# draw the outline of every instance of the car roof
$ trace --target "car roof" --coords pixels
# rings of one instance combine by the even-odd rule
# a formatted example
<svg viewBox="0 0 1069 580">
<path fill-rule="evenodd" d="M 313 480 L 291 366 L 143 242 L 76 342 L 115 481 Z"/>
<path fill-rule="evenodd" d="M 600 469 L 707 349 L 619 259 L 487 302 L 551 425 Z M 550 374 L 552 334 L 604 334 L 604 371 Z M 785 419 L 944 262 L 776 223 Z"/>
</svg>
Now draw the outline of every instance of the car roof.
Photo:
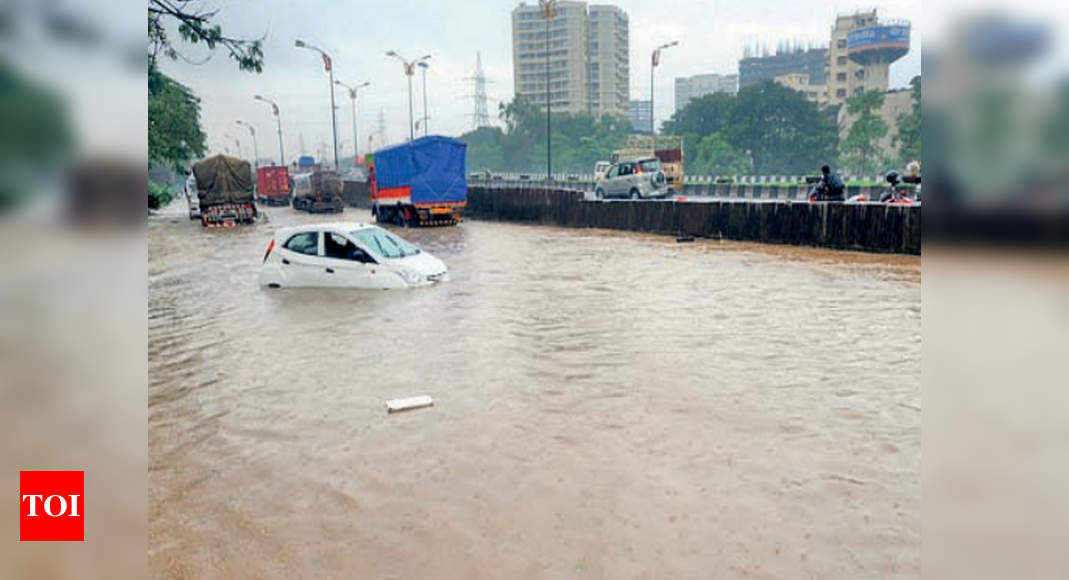
<svg viewBox="0 0 1069 580">
<path fill-rule="evenodd" d="M 275 233 L 275 238 L 287 238 L 294 234 L 307 231 L 330 230 L 339 231 L 348 233 L 358 230 L 372 228 L 376 226 L 360 222 L 326 222 L 322 223 L 304 224 L 301 225 L 278 228 Z"/>
</svg>

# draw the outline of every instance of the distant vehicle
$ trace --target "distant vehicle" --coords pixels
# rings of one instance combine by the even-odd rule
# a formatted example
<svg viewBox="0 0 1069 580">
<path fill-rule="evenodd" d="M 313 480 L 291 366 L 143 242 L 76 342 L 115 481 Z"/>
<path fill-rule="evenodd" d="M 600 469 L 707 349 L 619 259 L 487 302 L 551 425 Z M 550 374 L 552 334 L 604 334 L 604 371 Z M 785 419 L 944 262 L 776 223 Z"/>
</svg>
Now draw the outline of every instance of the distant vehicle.
<svg viewBox="0 0 1069 580">
<path fill-rule="evenodd" d="M 190 167 L 187 171 L 186 181 L 184 185 L 184 194 L 187 202 L 189 213 L 189 220 L 198 219 L 201 215 L 196 180 Z"/>
<path fill-rule="evenodd" d="M 365 169 L 359 166 L 353 166 L 345 172 L 340 175 L 343 181 L 367 181 L 367 175 Z"/>
<path fill-rule="evenodd" d="M 602 199 L 612 197 L 629 198 L 633 200 L 663 197 L 669 195 L 660 161 L 655 157 L 647 157 L 630 161 L 622 161 L 612 164 L 609 168 L 597 181 L 595 185 L 595 198 Z"/>
<path fill-rule="evenodd" d="M 603 176 L 605 172 L 612 164 L 611 162 L 607 161 L 599 161 L 595 163 L 594 170 L 594 176 L 596 180 Z"/>
<path fill-rule="evenodd" d="M 684 163 L 683 138 L 678 136 L 660 135 L 656 136 L 642 135 L 631 135 L 623 148 L 614 152 L 611 159 L 613 163 L 623 160 L 656 157 L 661 163 L 661 169 L 665 175 L 666 187 L 669 194 L 682 191 L 685 174 Z"/>
<path fill-rule="evenodd" d="M 194 193 L 192 194 L 187 194 L 186 197 L 188 203 L 189 213 L 189 219 L 191 220 L 201 218 L 201 212 L 199 204 L 199 197 Z"/>
<path fill-rule="evenodd" d="M 396 235 L 376 226 L 359 223 L 327 223 L 281 228 L 275 232 L 267 247 L 259 277 L 260 285 L 273 288 L 286 287 L 330 287 L 376 289 L 408 288 L 448 280 L 448 270 L 442 261 Z"/>
<path fill-rule="evenodd" d="M 257 187 L 258 201 L 268 205 L 290 205 L 291 199 L 289 173 L 288 168 L 284 166 L 265 166 L 257 168 Z"/>
<path fill-rule="evenodd" d="M 422 137 L 409 142 L 382 149 L 367 157 L 370 171 L 372 214 L 378 222 L 409 226 L 426 225 L 456 225 L 467 202 L 466 159 L 466 144 L 460 140 L 436 135 Z"/>
<path fill-rule="evenodd" d="M 194 164 L 192 170 L 196 183 L 198 203 L 202 225 L 207 226 L 233 225 L 240 223 L 253 223 L 258 214 L 254 199 L 253 178 L 249 161 L 221 154 L 206 159 Z"/>
<path fill-rule="evenodd" d="M 323 170 L 310 173 L 296 175 L 292 180 L 292 204 L 294 209 L 311 213 L 339 213 L 343 211 L 345 203 L 342 196 L 343 184 L 335 171 Z"/>
</svg>

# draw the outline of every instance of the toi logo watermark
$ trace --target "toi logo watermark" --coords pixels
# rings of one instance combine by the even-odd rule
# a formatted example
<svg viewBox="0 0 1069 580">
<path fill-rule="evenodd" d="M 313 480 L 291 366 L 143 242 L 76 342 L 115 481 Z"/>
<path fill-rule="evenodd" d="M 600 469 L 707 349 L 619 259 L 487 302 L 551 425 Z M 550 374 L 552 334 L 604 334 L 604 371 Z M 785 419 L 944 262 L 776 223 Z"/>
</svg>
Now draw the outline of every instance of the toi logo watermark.
<svg viewBox="0 0 1069 580">
<path fill-rule="evenodd" d="M 20 503 L 20 541 L 84 541 L 84 471 L 21 471 L 19 495 Z"/>
</svg>

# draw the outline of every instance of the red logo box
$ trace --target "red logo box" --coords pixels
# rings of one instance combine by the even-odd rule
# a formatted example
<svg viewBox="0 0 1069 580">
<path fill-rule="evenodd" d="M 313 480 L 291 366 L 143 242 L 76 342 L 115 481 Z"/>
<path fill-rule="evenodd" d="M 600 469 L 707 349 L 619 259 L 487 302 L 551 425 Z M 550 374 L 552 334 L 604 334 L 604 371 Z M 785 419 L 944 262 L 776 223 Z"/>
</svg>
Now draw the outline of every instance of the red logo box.
<svg viewBox="0 0 1069 580">
<path fill-rule="evenodd" d="M 20 541 L 84 541 L 84 471 L 20 471 L 20 487 L 19 491 L 20 511 Z"/>
</svg>

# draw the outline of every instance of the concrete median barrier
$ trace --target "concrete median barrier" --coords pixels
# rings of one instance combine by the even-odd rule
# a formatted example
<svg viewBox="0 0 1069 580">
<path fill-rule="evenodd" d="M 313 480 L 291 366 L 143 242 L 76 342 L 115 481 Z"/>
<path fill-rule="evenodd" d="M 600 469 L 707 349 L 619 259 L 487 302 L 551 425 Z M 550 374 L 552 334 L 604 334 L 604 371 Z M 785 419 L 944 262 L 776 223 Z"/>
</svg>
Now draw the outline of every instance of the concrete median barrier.
<svg viewBox="0 0 1069 580">
<path fill-rule="evenodd" d="M 682 201 L 660 200 L 627 201 L 585 201 L 583 192 L 562 188 L 488 188 L 472 185 L 469 189 L 466 213 L 467 218 L 538 223 L 569 227 L 589 227 L 677 235 L 835 248 L 876 252 L 921 254 L 920 207 L 874 204 L 807 203 L 802 185 L 775 192 L 777 197 L 791 193 L 801 199 L 752 199 L 758 185 L 737 189 L 739 197 Z"/>
</svg>

